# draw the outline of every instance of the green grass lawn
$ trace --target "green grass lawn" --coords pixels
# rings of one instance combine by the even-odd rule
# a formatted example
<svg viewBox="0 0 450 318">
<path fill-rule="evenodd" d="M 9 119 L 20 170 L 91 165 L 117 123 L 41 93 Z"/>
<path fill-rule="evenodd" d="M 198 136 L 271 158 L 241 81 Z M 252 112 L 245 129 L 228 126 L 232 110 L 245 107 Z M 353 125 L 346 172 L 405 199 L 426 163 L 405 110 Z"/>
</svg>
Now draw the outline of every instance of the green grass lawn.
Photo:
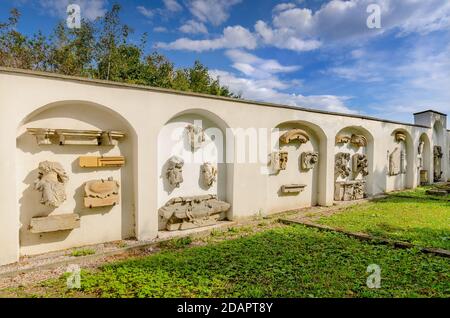
<svg viewBox="0 0 450 318">
<path fill-rule="evenodd" d="M 174 244 L 165 245 L 168 249 L 153 255 L 107 265 L 96 271 L 82 272 L 82 290 L 75 292 L 66 291 L 64 278 L 45 282 L 34 288 L 26 288 L 6 291 L 16 296 L 93 297 L 450 297 L 450 259 L 425 254 L 413 249 L 404 250 L 382 245 L 376 245 L 359 241 L 342 234 L 298 226 L 281 226 L 242 237 L 212 242 L 204 246 L 190 246 L 196 241 L 184 240 Z M 381 268 L 381 289 L 371 289 L 366 286 L 367 276 L 366 270 L 369 264 L 378 264 Z M 227 238 L 230 233 L 214 233 L 214 240 Z"/>
<path fill-rule="evenodd" d="M 391 194 L 386 198 L 363 204 L 346 208 L 336 214 L 319 219 L 318 223 L 340 228 L 354 232 L 363 232 L 382 237 L 405 241 L 424 247 L 429 247 L 442 248 L 450 250 L 450 200 L 449 196 L 440 197 L 438 196 L 429 196 L 425 194 L 426 188 L 421 188 L 414 190 Z"/>
</svg>

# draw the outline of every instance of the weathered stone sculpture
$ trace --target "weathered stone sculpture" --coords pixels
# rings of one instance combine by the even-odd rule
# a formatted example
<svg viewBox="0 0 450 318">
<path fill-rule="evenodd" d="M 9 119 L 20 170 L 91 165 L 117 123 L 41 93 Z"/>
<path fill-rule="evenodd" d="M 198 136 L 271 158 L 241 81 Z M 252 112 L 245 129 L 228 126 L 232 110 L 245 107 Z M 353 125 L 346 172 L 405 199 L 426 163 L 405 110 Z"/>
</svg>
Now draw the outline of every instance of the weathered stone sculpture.
<svg viewBox="0 0 450 318">
<path fill-rule="evenodd" d="M 90 208 L 110 206 L 114 206 L 119 204 L 120 200 L 119 193 L 119 183 L 111 177 L 106 180 L 94 180 L 90 181 L 85 184 L 85 192 L 84 203 L 85 207 Z"/>
<path fill-rule="evenodd" d="M 188 134 L 189 140 L 192 150 L 195 150 L 201 148 L 205 141 L 205 133 L 202 127 L 201 127 L 194 125 L 188 125 L 186 128 Z"/>
<path fill-rule="evenodd" d="M 307 143 L 310 139 L 309 135 L 303 130 L 301 129 L 293 129 L 286 132 L 282 135 L 281 134 L 280 139 L 279 139 L 281 143 L 288 144 L 293 141 L 297 140 L 302 144 Z"/>
<path fill-rule="evenodd" d="M 286 194 L 299 193 L 303 191 L 308 186 L 304 184 L 289 184 L 287 185 L 283 185 L 280 190 L 282 194 Z"/>
<path fill-rule="evenodd" d="M 125 137 L 125 133 L 120 131 L 83 130 L 61 129 L 37 128 L 28 128 L 27 130 L 30 134 L 35 136 L 38 145 L 48 145 L 57 144 L 62 146 L 65 145 L 81 145 L 104 146 L 116 146 L 120 140 Z"/>
<path fill-rule="evenodd" d="M 368 159 L 366 155 L 364 154 L 354 154 L 352 158 L 353 174 L 354 172 L 355 177 L 359 175 L 360 173 L 364 177 L 368 175 L 369 174 L 368 165 Z"/>
<path fill-rule="evenodd" d="M 69 179 L 68 175 L 60 163 L 54 162 L 45 161 L 40 163 L 38 168 L 39 172 L 38 179 L 34 183 L 34 188 L 42 193 L 41 199 L 40 203 L 52 207 L 59 207 L 66 199 L 65 186 Z"/>
<path fill-rule="evenodd" d="M 287 166 L 288 158 L 288 152 L 272 152 L 270 156 L 270 166 L 273 171 L 278 172 L 281 170 L 286 170 Z"/>
<path fill-rule="evenodd" d="M 401 154 L 398 148 L 397 146 L 389 156 L 389 175 L 392 176 L 399 175 L 401 172 L 400 168 Z"/>
<path fill-rule="evenodd" d="M 203 195 L 205 196 L 186 197 L 182 197 L 171 199 L 166 205 L 159 209 L 159 213 L 160 221 L 159 226 L 161 230 L 165 229 L 169 231 L 184 230 L 216 224 L 220 220 L 225 219 L 225 213 L 230 209 L 231 205 L 228 203 L 223 201 L 219 201 L 215 195 Z"/>
<path fill-rule="evenodd" d="M 201 167 L 202 178 L 205 185 L 209 187 L 211 187 L 217 179 L 217 174 L 218 172 L 216 167 L 212 164 L 208 162 L 205 162 Z"/>
<path fill-rule="evenodd" d="M 336 138 L 336 144 L 349 143 L 351 139 L 351 136 L 345 135 L 340 134 L 342 135 L 337 135 Z"/>
<path fill-rule="evenodd" d="M 366 147 L 367 145 L 367 140 L 363 135 L 359 135 L 353 134 L 351 137 L 351 144 L 352 144 L 357 147 Z"/>
<path fill-rule="evenodd" d="M 368 196 L 365 189 L 366 181 L 364 180 L 354 180 L 352 181 L 339 181 L 335 183 L 335 195 L 334 197 L 335 201 L 346 201 L 359 200 Z"/>
<path fill-rule="evenodd" d="M 440 182 L 443 174 L 443 172 L 441 168 L 441 163 L 443 156 L 442 147 L 440 146 L 434 146 L 434 152 L 433 150 L 434 157 L 433 155 L 434 161 L 434 182 Z"/>
<path fill-rule="evenodd" d="M 173 157 L 169 159 L 166 174 L 168 180 L 170 185 L 176 188 L 179 188 L 181 184 L 184 180 L 183 179 L 183 173 L 182 169 L 184 165 L 184 161 L 181 157 L 174 156 Z"/>
<path fill-rule="evenodd" d="M 319 158 L 319 153 L 317 152 L 303 152 L 301 156 L 301 166 L 303 170 L 308 170 L 313 169 L 318 162 Z"/>
<path fill-rule="evenodd" d="M 342 178 L 346 178 L 346 177 L 350 176 L 351 170 L 349 167 L 350 155 L 350 153 L 337 153 L 335 159 L 335 171 L 336 175 Z"/>
<path fill-rule="evenodd" d="M 395 134 L 395 138 L 396 142 L 406 142 L 406 134 L 402 132 L 396 132 Z"/>
<path fill-rule="evenodd" d="M 423 167 L 423 155 L 425 142 L 421 140 L 419 143 L 418 150 L 418 167 L 421 168 Z"/>
</svg>

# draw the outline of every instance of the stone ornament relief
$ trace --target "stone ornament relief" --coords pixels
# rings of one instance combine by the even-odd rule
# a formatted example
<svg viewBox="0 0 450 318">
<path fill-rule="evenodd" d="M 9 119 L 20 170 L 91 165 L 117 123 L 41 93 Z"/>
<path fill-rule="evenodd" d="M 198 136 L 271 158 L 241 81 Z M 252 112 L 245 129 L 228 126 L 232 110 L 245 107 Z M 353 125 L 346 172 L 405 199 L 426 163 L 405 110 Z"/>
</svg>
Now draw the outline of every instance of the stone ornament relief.
<svg viewBox="0 0 450 318">
<path fill-rule="evenodd" d="M 359 148 L 360 147 L 366 147 L 368 143 L 366 137 L 362 135 L 352 134 L 351 136 L 342 134 L 336 137 L 336 143 L 338 144 L 349 143 Z"/>
<path fill-rule="evenodd" d="M 226 202 L 218 200 L 216 195 L 202 195 L 204 196 L 182 197 L 174 198 L 167 202 L 166 205 L 159 209 L 159 227 L 161 231 L 165 229 L 169 231 L 184 230 L 217 224 L 215 223 L 226 218 L 225 213 L 230 209 L 231 205 Z"/>
<path fill-rule="evenodd" d="M 443 174 L 441 167 L 443 155 L 442 148 L 441 146 L 434 146 L 433 152 L 434 170 L 434 182 L 440 182 Z"/>
<path fill-rule="evenodd" d="M 118 205 L 120 201 L 119 192 L 119 183 L 111 177 L 106 180 L 93 180 L 86 183 L 84 188 L 85 192 L 84 203 L 85 207 L 92 208 Z"/>
<path fill-rule="evenodd" d="M 208 162 L 205 162 L 201 167 L 201 171 L 203 182 L 206 186 L 211 187 L 217 180 L 217 176 L 218 172 L 216 166 Z"/>
<path fill-rule="evenodd" d="M 181 184 L 184 180 L 183 179 L 183 171 L 184 161 L 181 157 L 174 156 L 169 159 L 166 174 L 166 176 L 168 180 L 170 185 L 176 188 L 179 188 Z"/>
<path fill-rule="evenodd" d="M 398 147 L 396 147 L 393 152 L 389 155 L 389 175 L 391 176 L 395 176 L 400 174 L 400 160 L 401 160 L 400 156 L 400 152 Z"/>
<path fill-rule="evenodd" d="M 406 134 L 402 132 L 397 132 L 395 135 L 395 141 L 398 142 L 406 142 Z"/>
<path fill-rule="evenodd" d="M 289 184 L 287 185 L 283 185 L 280 190 L 282 194 L 286 194 L 299 193 L 303 191 L 304 191 L 307 186 L 308 185 L 302 184 Z"/>
<path fill-rule="evenodd" d="M 314 168 L 318 162 L 319 160 L 319 153 L 317 152 L 303 152 L 301 156 L 301 168 L 304 170 L 309 170 Z"/>
<path fill-rule="evenodd" d="M 28 133 L 35 136 L 38 145 L 50 145 L 54 144 L 63 146 L 64 145 L 81 145 L 104 146 L 116 146 L 120 140 L 125 137 L 125 133 L 120 131 L 83 130 L 60 129 L 38 128 L 27 128 Z"/>
<path fill-rule="evenodd" d="M 341 153 L 343 152 L 336 154 L 335 161 L 335 172 L 337 176 L 342 178 L 346 178 L 350 176 L 351 170 L 349 167 L 350 157 L 350 153 Z"/>
<path fill-rule="evenodd" d="M 60 163 L 56 162 L 46 161 L 39 163 L 38 172 L 38 178 L 34 181 L 34 189 L 41 192 L 41 204 L 52 207 L 56 208 L 60 206 L 66 199 L 65 186 L 69 179 L 68 175 Z"/>
<path fill-rule="evenodd" d="M 288 152 L 274 152 L 270 154 L 270 167 L 273 171 L 278 172 L 282 170 L 286 170 L 287 166 L 288 158 Z"/>
<path fill-rule="evenodd" d="M 297 140 L 302 144 L 303 144 L 307 143 L 310 139 L 308 133 L 301 129 L 292 129 L 282 134 L 279 139 L 280 143 L 287 144 Z"/>
<path fill-rule="evenodd" d="M 422 168 L 424 163 L 423 162 L 423 155 L 425 142 L 421 140 L 419 143 L 418 150 L 418 167 L 421 168 Z"/>
<path fill-rule="evenodd" d="M 194 125 L 188 125 L 186 128 L 190 145 L 192 150 L 196 150 L 202 147 L 206 139 L 205 137 L 205 133 L 202 127 L 201 127 Z"/>
<path fill-rule="evenodd" d="M 364 154 L 354 154 L 352 158 L 352 164 L 353 172 L 356 178 L 360 173 L 363 177 L 369 175 L 368 163 L 368 159 L 366 155 Z"/>
<path fill-rule="evenodd" d="M 335 187 L 335 193 L 334 197 L 335 201 L 348 201 L 359 200 L 368 196 L 365 189 L 366 185 L 366 180 L 354 180 L 352 181 L 348 181 L 336 182 Z"/>
</svg>

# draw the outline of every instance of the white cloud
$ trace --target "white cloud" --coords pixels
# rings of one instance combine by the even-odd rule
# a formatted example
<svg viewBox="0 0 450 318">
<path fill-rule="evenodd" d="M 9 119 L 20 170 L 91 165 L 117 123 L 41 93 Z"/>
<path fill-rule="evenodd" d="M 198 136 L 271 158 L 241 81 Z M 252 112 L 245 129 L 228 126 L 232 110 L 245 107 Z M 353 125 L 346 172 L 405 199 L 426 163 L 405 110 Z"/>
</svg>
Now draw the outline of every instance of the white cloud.
<svg viewBox="0 0 450 318">
<path fill-rule="evenodd" d="M 211 70 L 210 74 L 215 78 L 219 77 L 221 84 L 228 86 L 233 92 L 241 93 L 243 98 L 254 100 L 281 104 L 286 105 L 311 108 L 329 111 L 348 113 L 356 113 L 345 105 L 345 101 L 350 98 L 344 96 L 324 95 L 316 95 L 306 96 L 299 94 L 291 94 L 280 91 L 276 82 L 239 77 L 229 72 L 218 70 Z"/>
<path fill-rule="evenodd" d="M 178 12 L 182 11 L 183 8 L 182 7 L 176 0 L 163 0 L 164 4 L 166 9 L 172 12 Z"/>
<path fill-rule="evenodd" d="M 292 3 L 279 3 L 281 4 L 277 4 L 273 9 L 273 12 L 277 12 L 286 10 L 296 8 L 296 4 Z"/>
<path fill-rule="evenodd" d="M 258 21 L 255 26 L 255 30 L 264 44 L 272 46 L 279 48 L 292 50 L 295 51 L 309 51 L 317 49 L 321 46 L 321 42 L 317 40 L 304 40 L 296 35 L 296 34 L 293 30 L 286 28 L 273 29 L 269 27 L 266 23 L 262 21 Z"/>
<path fill-rule="evenodd" d="M 282 65 L 277 61 L 273 59 L 263 59 L 242 50 L 236 49 L 226 51 L 226 56 L 230 58 L 233 62 L 233 67 L 241 72 L 245 75 L 261 79 L 264 78 L 270 78 L 272 75 L 280 73 L 291 73 L 296 71 L 300 69 L 300 66 L 286 66 Z"/>
<path fill-rule="evenodd" d="M 151 18 L 155 15 L 154 14 L 153 10 L 149 9 L 145 8 L 147 7 L 142 6 L 138 6 L 137 9 L 139 13 L 140 13 L 147 18 Z"/>
<path fill-rule="evenodd" d="M 153 28 L 153 31 L 157 33 L 164 33 L 168 32 L 168 29 L 164 27 L 161 26 Z"/>
<path fill-rule="evenodd" d="M 184 33 L 197 34 L 207 34 L 208 32 L 207 28 L 206 27 L 203 23 L 195 21 L 196 20 L 189 20 L 179 28 L 180 31 Z"/>
<path fill-rule="evenodd" d="M 106 8 L 107 0 L 39 0 L 39 4 L 44 10 L 52 15 L 63 17 L 67 17 L 67 8 L 69 4 L 78 4 L 81 9 L 81 17 L 93 22 L 96 18 L 104 16 L 107 10 Z"/>
<path fill-rule="evenodd" d="M 158 48 L 173 50 L 185 50 L 199 52 L 211 50 L 222 49 L 242 48 L 251 49 L 255 49 L 257 45 L 256 39 L 251 32 L 241 26 L 230 26 L 225 28 L 221 37 L 215 39 L 199 40 L 194 40 L 186 38 L 181 38 L 173 42 L 169 43 L 160 42 L 155 45 Z"/>
<path fill-rule="evenodd" d="M 215 26 L 221 25 L 223 23 L 228 20 L 231 7 L 241 2 L 243 0 L 190 0 L 187 2 L 187 6 L 192 14 L 198 19 L 204 23 L 208 22 Z"/>
</svg>

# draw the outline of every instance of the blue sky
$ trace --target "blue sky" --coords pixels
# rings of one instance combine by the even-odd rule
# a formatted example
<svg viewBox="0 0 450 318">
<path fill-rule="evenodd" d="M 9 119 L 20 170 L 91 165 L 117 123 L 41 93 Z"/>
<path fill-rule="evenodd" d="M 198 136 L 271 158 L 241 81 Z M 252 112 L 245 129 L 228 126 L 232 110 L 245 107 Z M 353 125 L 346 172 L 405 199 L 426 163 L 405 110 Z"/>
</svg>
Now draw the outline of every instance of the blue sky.
<svg viewBox="0 0 450 318">
<path fill-rule="evenodd" d="M 388 119 L 412 122 L 412 113 L 430 108 L 446 113 L 450 111 L 450 0 L 294 0 L 288 1 L 266 0 L 70 0 L 0 0 L 0 19 L 5 19 L 13 6 L 19 8 L 23 15 L 19 30 L 30 35 L 39 30 L 48 33 L 59 20 L 64 19 L 68 3 L 79 3 L 83 18 L 92 20 L 101 15 L 115 2 L 122 4 L 122 20 L 135 30 L 132 39 L 138 41 L 144 31 L 149 34 L 148 51 L 157 50 L 166 55 L 178 66 L 190 66 L 197 58 L 208 66 L 213 76 L 220 76 L 220 81 L 245 98 L 332 111 L 364 114 Z M 366 10 L 371 3 L 380 7 L 381 28 L 368 28 L 366 21 L 370 14 Z"/>
</svg>

